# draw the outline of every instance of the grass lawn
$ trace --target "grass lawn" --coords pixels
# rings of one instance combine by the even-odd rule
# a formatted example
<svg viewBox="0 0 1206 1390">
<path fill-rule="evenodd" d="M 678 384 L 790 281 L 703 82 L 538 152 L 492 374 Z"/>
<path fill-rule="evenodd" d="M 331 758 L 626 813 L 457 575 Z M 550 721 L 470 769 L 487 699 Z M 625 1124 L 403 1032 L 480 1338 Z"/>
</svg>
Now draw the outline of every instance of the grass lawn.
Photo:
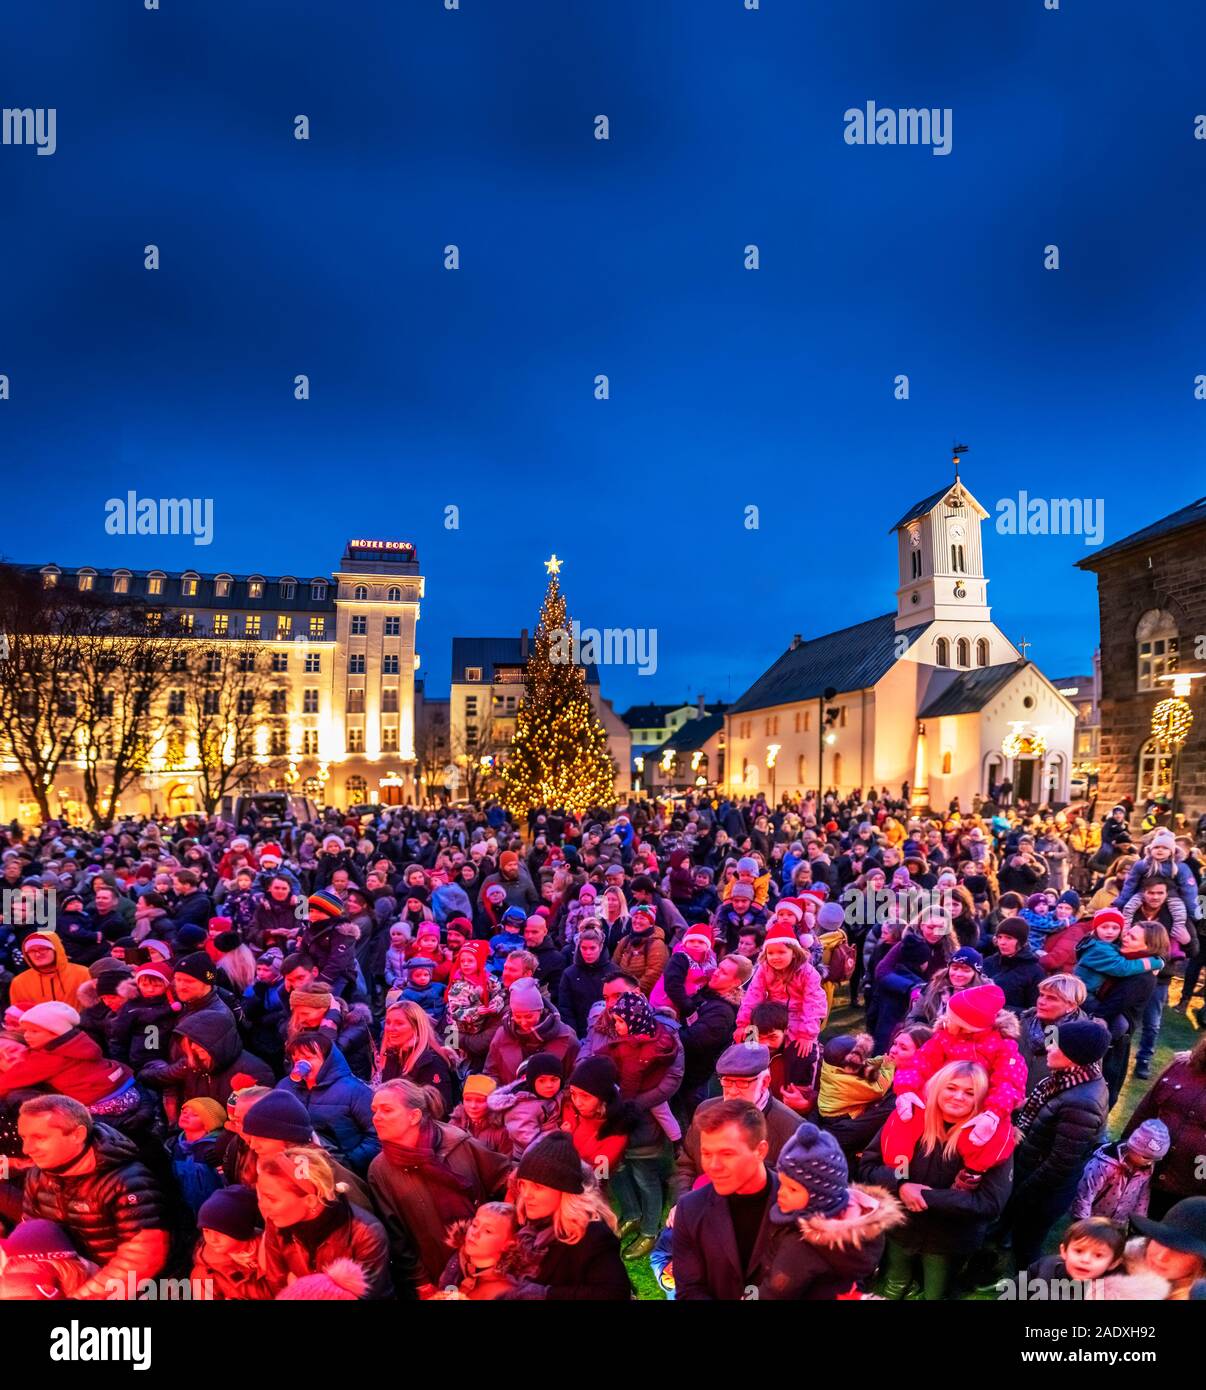
<svg viewBox="0 0 1206 1390">
<path fill-rule="evenodd" d="M 1201 1036 L 1183 1015 L 1166 1009 L 1152 1068 L 1152 1081 L 1145 1082 L 1129 1076 L 1110 1115 L 1110 1137 L 1116 1138 L 1154 1079 L 1172 1062 L 1175 1053 L 1192 1049 Z M 657 1284 L 648 1259 L 626 1262 L 638 1299 L 648 1301 L 664 1301 L 664 1296 Z M 822 1038 L 846 1032 L 856 1032 L 862 1027 L 863 1011 L 836 1001 Z M 967 1296 L 979 1299 L 992 1298 L 994 1290 L 989 1286 Z M 1174 980 L 1170 1003 L 1176 1003 L 1179 994 L 1180 981 Z M 1056 1249 L 1058 1237 L 1053 1236 L 1049 1249 Z"/>
</svg>

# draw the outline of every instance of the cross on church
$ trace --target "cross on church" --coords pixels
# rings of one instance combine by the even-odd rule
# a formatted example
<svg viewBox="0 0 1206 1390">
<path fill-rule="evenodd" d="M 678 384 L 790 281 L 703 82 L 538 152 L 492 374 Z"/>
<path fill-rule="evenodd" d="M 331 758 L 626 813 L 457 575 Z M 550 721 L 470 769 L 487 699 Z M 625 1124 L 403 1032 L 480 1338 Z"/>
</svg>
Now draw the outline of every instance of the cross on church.
<svg viewBox="0 0 1206 1390">
<path fill-rule="evenodd" d="M 1029 647 L 1032 644 L 1023 637 L 1017 644 L 1022 653 L 1023 660 L 1027 659 L 1026 654 Z"/>
</svg>

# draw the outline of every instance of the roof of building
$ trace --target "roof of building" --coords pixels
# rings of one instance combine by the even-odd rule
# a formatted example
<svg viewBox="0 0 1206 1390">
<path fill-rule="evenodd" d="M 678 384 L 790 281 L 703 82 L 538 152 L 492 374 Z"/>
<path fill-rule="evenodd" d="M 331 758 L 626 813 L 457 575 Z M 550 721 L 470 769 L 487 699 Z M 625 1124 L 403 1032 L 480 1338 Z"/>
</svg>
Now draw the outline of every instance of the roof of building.
<svg viewBox="0 0 1206 1390">
<path fill-rule="evenodd" d="M 1015 661 L 999 665 L 963 671 L 917 713 L 921 719 L 978 712 L 1026 667 L 1033 666 L 1031 662 Z"/>
<path fill-rule="evenodd" d="M 1081 674 L 1060 678 L 1050 677 L 1051 684 L 1058 690 L 1063 691 L 1069 688 L 1077 688 L 1080 692 L 1091 693 L 1094 677 L 1090 674 Z"/>
<path fill-rule="evenodd" d="M 523 638 L 516 637 L 453 637 L 451 677 L 453 683 L 463 683 L 466 679 L 464 672 L 468 668 L 480 668 L 482 684 L 494 683 L 496 669 L 500 667 L 522 667 L 525 663 L 523 655 Z M 587 684 L 599 685 L 598 666 L 593 664 L 585 667 Z M 535 642 L 529 638 L 528 651 L 530 656 Z"/>
<path fill-rule="evenodd" d="M 971 494 L 958 476 L 927 497 L 914 504 L 890 530 L 894 532 L 933 511 L 953 489 L 958 488 L 964 501 L 982 516 L 988 516 L 986 511 Z"/>
<path fill-rule="evenodd" d="M 1092 571 L 1105 557 L 1110 557 L 1137 546 L 1172 534 L 1180 530 L 1206 523 L 1206 497 L 1202 497 L 1177 511 L 1125 537 L 1077 562 L 1077 567 Z"/>
<path fill-rule="evenodd" d="M 704 747 L 708 740 L 723 729 L 726 711 L 724 706 L 717 706 L 714 711 L 704 716 L 689 719 L 669 736 L 660 746 L 660 750 L 673 750 L 679 752 L 694 752 Z"/>
<path fill-rule="evenodd" d="M 688 702 L 682 701 L 674 703 L 659 704 L 653 703 L 632 706 L 620 716 L 623 722 L 630 727 L 655 728 L 662 727 L 672 711 L 682 708 Z"/>
<path fill-rule="evenodd" d="M 228 571 L 202 572 L 193 570 L 135 569 L 121 567 L 61 566 L 49 564 L 17 564 L 16 569 L 29 574 L 41 573 L 49 569 L 58 571 L 61 585 L 76 581 L 81 573 L 94 576 L 91 593 L 118 601 L 146 601 L 172 608 L 225 611 L 335 613 L 336 584 L 330 575 L 299 572 L 294 575 L 268 576 L 257 573 L 237 574 Z M 253 580 L 260 582 L 263 590 L 259 598 L 250 597 L 249 584 Z M 184 594 L 183 585 L 185 578 L 196 580 L 196 594 Z M 124 577 L 127 586 L 124 594 L 115 591 L 113 581 L 116 576 Z M 218 579 L 229 581 L 229 593 L 220 596 L 215 590 Z M 149 582 L 154 577 L 160 581 L 160 592 L 152 595 Z M 312 598 L 313 584 L 321 585 L 323 598 Z M 286 597 L 281 584 L 293 584 L 293 597 Z"/>
<path fill-rule="evenodd" d="M 729 715 L 821 697 L 828 687 L 840 693 L 873 687 L 898 659 L 897 637 L 903 637 L 909 645 L 930 626 L 926 622 L 898 634 L 895 628 L 895 614 L 889 613 L 842 630 L 821 636 L 789 649 L 729 708 Z"/>
</svg>

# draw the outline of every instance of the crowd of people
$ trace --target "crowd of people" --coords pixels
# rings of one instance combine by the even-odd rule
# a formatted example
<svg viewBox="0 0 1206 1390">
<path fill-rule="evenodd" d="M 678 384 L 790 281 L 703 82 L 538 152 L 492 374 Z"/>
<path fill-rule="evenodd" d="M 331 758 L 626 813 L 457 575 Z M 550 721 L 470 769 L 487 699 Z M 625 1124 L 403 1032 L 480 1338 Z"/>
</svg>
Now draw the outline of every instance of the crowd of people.
<svg viewBox="0 0 1206 1390">
<path fill-rule="evenodd" d="M 194 1296 L 221 1299 L 628 1299 L 637 1295 L 693 1300 L 950 1299 L 1023 1279 L 1083 1281 L 1090 1297 L 1181 1300 L 1206 1293 L 1206 1038 L 1153 1074 L 1161 1030 L 1173 1008 L 1198 1026 L 1202 857 L 1194 835 L 1161 823 L 1131 833 L 1131 809 L 916 814 L 903 799 L 874 791 L 778 804 L 700 795 L 577 817 L 542 809 L 517 825 L 498 804 L 326 814 L 316 825 L 186 816 L 119 822 L 103 832 L 60 823 L 0 830 L 0 1299 L 134 1299 L 157 1279 L 187 1280 Z M 1130 1076 L 1151 1084 L 1131 1114 L 1118 1101 Z"/>
</svg>

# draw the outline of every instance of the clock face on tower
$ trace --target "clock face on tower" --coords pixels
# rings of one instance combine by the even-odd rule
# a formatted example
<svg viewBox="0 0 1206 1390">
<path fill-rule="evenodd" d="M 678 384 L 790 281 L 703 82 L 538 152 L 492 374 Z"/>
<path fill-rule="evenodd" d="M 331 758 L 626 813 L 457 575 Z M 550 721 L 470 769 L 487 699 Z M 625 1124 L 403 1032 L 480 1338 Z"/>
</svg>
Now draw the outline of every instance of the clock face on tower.
<svg viewBox="0 0 1206 1390">
<path fill-rule="evenodd" d="M 965 598 L 967 592 L 962 583 L 956 583 L 954 590 L 954 597 L 957 599 L 961 599 Z"/>
<path fill-rule="evenodd" d="M 964 539 L 965 535 L 965 529 L 963 525 L 959 523 L 955 523 L 950 528 L 950 534 L 953 540 L 960 541 Z"/>
<path fill-rule="evenodd" d="M 914 529 L 909 532 L 909 541 L 911 549 L 918 550 L 921 546 L 921 536 L 919 530 Z"/>
</svg>

